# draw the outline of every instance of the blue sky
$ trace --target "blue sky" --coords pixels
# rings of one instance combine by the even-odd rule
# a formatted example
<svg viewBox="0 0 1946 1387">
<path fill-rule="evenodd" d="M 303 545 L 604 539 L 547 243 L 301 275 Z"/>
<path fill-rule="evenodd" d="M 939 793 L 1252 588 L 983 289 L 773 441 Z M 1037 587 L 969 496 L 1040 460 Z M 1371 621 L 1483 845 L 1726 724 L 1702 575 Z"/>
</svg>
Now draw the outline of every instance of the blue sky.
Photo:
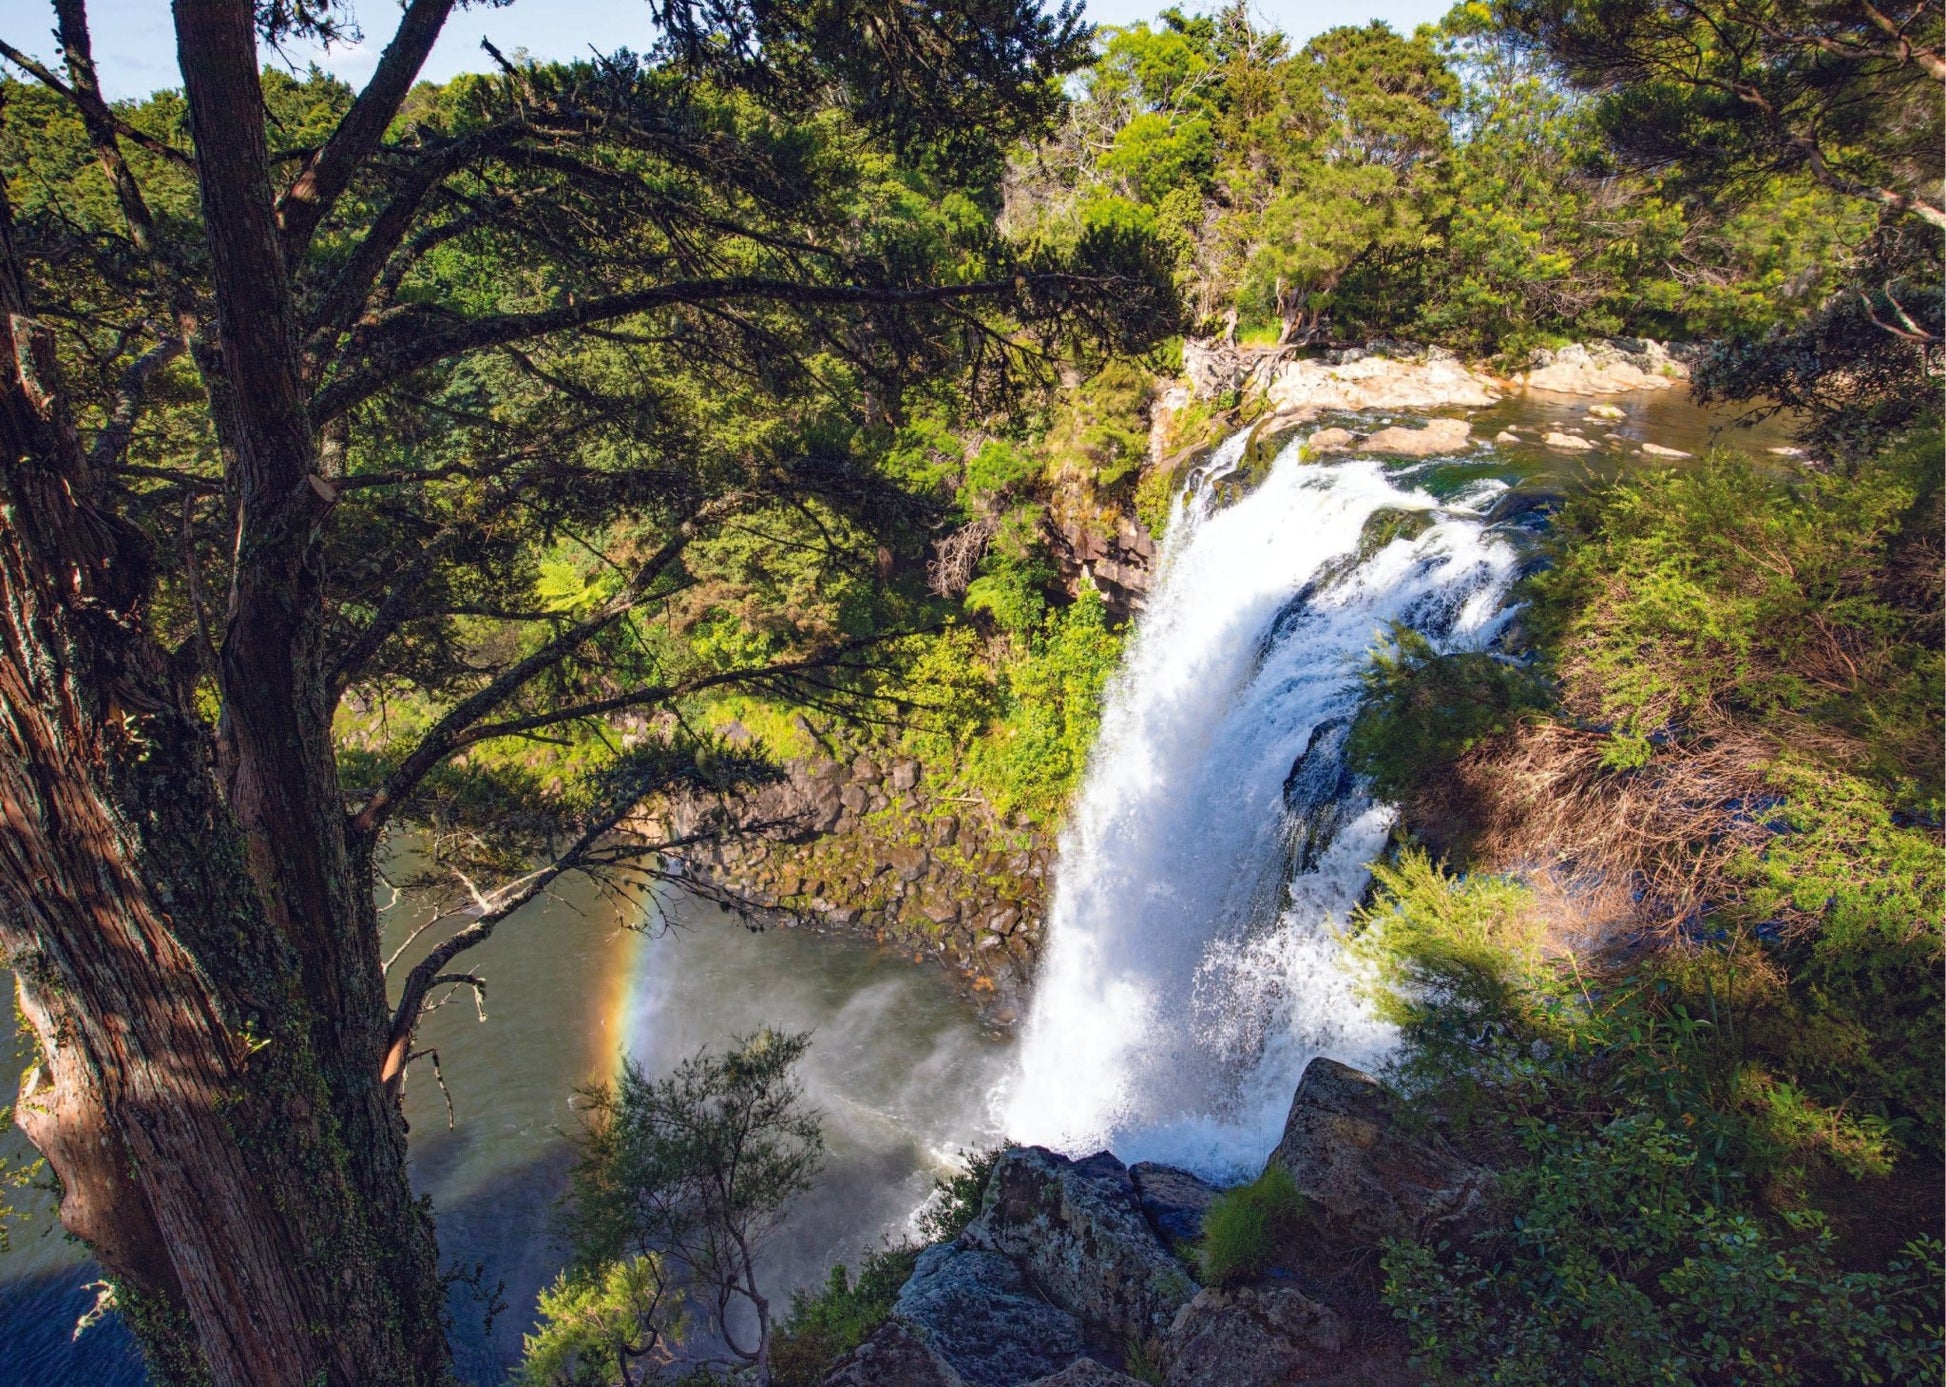
<svg viewBox="0 0 1946 1387">
<path fill-rule="evenodd" d="M 645 47 L 649 39 L 648 8 L 641 0 L 515 0 L 508 8 L 459 10 L 450 21 L 423 74 L 437 80 L 486 65 L 478 43 L 484 35 L 505 52 L 523 48 L 541 59 L 566 59 L 596 48 Z M 90 0 L 89 9 L 96 56 L 104 87 L 112 98 L 140 96 L 160 87 L 178 85 L 168 0 Z M 1451 0 L 1258 0 L 1253 7 L 1259 18 L 1300 39 L 1334 26 L 1383 18 L 1402 30 L 1439 18 Z M 356 85 L 367 77 L 397 18 L 396 0 L 352 0 L 367 37 L 362 45 L 321 54 L 309 48 L 295 48 L 289 56 L 300 69 L 312 59 Z M 0 0 L 0 37 L 44 60 L 53 57 L 52 8 L 43 0 Z M 1147 18 L 1166 5 L 1166 0 L 1091 0 L 1088 16 L 1099 23 L 1124 23 Z M 1215 10 L 1220 0 L 1184 4 L 1184 8 Z"/>
</svg>

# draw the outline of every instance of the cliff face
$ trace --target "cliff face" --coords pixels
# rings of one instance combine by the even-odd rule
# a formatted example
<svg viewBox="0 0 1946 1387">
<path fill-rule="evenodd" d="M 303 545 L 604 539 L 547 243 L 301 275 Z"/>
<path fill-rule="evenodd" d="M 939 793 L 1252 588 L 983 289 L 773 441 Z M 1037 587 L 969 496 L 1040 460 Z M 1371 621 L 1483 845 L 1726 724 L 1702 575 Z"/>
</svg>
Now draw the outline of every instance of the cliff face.
<svg viewBox="0 0 1946 1387">
<path fill-rule="evenodd" d="M 757 922 L 782 927 L 821 924 L 840 927 L 953 968 L 973 991 L 992 998 L 992 1020 L 1011 1024 L 1042 939 L 1045 898 L 1054 845 L 1021 818 L 1003 819 L 981 803 L 964 797 L 942 798 L 918 760 L 860 748 L 848 756 L 823 753 L 790 761 L 782 780 L 761 790 L 749 808 L 753 819 L 785 825 L 774 836 L 706 847 L 684 860 L 689 875 L 742 896 L 757 908 Z"/>
<path fill-rule="evenodd" d="M 1413 1383 L 1399 1336 L 1377 1302 L 1377 1248 L 1385 1237 L 1462 1236 L 1490 1217 L 1491 1176 L 1445 1147 L 1437 1136 L 1402 1128 L 1397 1100 L 1371 1077 L 1324 1058 L 1310 1064 L 1295 1094 L 1284 1137 L 1268 1161 L 1290 1175 L 1302 1213 L 1272 1235 L 1260 1267 L 1221 1286 L 1200 1284 L 1199 1237 L 1220 1192 L 1188 1172 L 1153 1164 L 1127 1166 L 1107 1151 L 1077 1161 L 1037 1147 L 1008 1149 L 994 1166 L 979 1214 L 955 1240 L 925 1249 L 884 1325 L 826 1376 L 824 1387 L 1124 1387 L 1139 1381 L 1166 1387 L 1283 1387 L 1292 1382 L 1377 1385 Z"/>
</svg>

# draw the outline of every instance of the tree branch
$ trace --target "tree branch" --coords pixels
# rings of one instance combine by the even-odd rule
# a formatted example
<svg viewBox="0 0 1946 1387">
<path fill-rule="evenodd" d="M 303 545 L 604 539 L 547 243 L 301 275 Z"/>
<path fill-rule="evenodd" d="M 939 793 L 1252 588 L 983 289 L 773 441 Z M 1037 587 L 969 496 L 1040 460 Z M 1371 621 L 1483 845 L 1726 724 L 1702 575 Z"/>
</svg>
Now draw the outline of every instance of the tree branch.
<svg viewBox="0 0 1946 1387">
<path fill-rule="evenodd" d="M 920 307 L 950 304 L 967 299 L 999 297 L 1032 289 L 1064 289 L 1105 282 L 1077 275 L 1045 273 L 963 284 L 902 288 L 848 284 L 810 284 L 752 276 L 710 280 L 675 281 L 644 289 L 575 302 L 552 309 L 441 322 L 416 306 L 376 326 L 360 345 L 364 363 L 319 391 L 312 404 L 313 419 L 322 422 L 348 410 L 404 375 L 441 360 L 473 351 L 621 318 L 662 307 L 703 305 L 744 300 L 796 306 Z"/>
<path fill-rule="evenodd" d="M 453 7 L 454 0 L 411 0 L 373 75 L 317 155 L 279 201 L 277 209 L 286 265 L 294 267 L 302 261 L 316 228 L 380 142 L 437 39 Z"/>
</svg>

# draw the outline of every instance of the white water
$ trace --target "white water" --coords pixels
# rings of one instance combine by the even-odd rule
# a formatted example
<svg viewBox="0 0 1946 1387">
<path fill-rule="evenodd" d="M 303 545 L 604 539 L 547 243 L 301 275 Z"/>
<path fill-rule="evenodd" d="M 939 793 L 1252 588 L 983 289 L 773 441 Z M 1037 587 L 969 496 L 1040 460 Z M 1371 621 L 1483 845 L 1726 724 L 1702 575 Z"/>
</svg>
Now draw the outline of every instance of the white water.
<svg viewBox="0 0 1946 1387">
<path fill-rule="evenodd" d="M 1242 455 L 1243 437 L 1228 441 L 1195 480 L 1163 548 L 1156 586 L 1107 698 L 1100 739 L 1060 848 L 1047 952 L 1014 1074 L 995 1097 L 1008 1136 L 1078 1154 L 1110 1146 L 1125 1160 L 1163 1160 L 1221 1179 L 1254 1172 L 1276 1142 L 1302 1065 L 1320 1052 L 1362 1066 L 1382 1059 L 1393 1037 L 1364 1007 L 1339 959 L 1337 932 L 1367 883 L 1366 863 L 1383 847 L 1392 815 L 1344 781 L 1338 747 L 1362 658 L 1390 620 L 1408 621 L 1444 648 L 1484 645 L 1500 627 L 1517 555 L 1479 519 L 1501 484 L 1483 483 L 1444 504 L 1368 459 L 1307 464 L 1289 447 L 1257 490 L 1227 508 L 1213 505 L 1213 487 Z M 1386 507 L 1429 512 L 1435 523 L 1415 540 L 1397 539 L 1353 566 L 1365 522 Z M 1321 848 L 1302 864 L 1306 808 Z M 1320 745 L 1293 777 L 1316 731 Z"/>
</svg>

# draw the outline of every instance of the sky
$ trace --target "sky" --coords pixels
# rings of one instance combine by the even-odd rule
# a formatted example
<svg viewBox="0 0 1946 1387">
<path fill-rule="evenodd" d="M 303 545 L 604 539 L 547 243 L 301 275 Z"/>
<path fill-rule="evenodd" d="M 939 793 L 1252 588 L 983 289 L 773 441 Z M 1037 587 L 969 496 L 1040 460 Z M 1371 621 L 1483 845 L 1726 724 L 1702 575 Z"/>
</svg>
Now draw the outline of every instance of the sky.
<svg viewBox="0 0 1946 1387">
<path fill-rule="evenodd" d="M 645 48 L 650 39 L 647 5 L 641 0 L 516 0 L 508 7 L 460 10 L 450 19 L 421 76 L 437 81 L 488 65 L 479 40 L 485 36 L 506 54 L 522 48 L 538 59 L 559 60 L 620 47 Z M 168 0 L 89 0 L 90 27 L 102 85 L 111 99 L 139 97 L 159 88 L 179 86 Z M 1300 40 L 1337 25 L 1383 18 L 1403 32 L 1441 17 L 1451 0 L 1256 0 L 1252 8 L 1261 20 Z M 368 77 L 396 22 L 396 0 L 353 0 L 353 11 L 367 33 L 363 44 L 320 52 L 308 46 L 293 46 L 285 58 L 300 71 L 312 60 L 357 87 Z M 0 38 L 46 62 L 54 58 L 52 7 L 43 0 L 0 0 Z M 1149 18 L 1168 0 L 1089 0 L 1087 16 L 1097 23 L 1118 24 Z M 1192 11 L 1218 9 L 1218 0 L 1186 0 L 1182 7 Z"/>
</svg>

